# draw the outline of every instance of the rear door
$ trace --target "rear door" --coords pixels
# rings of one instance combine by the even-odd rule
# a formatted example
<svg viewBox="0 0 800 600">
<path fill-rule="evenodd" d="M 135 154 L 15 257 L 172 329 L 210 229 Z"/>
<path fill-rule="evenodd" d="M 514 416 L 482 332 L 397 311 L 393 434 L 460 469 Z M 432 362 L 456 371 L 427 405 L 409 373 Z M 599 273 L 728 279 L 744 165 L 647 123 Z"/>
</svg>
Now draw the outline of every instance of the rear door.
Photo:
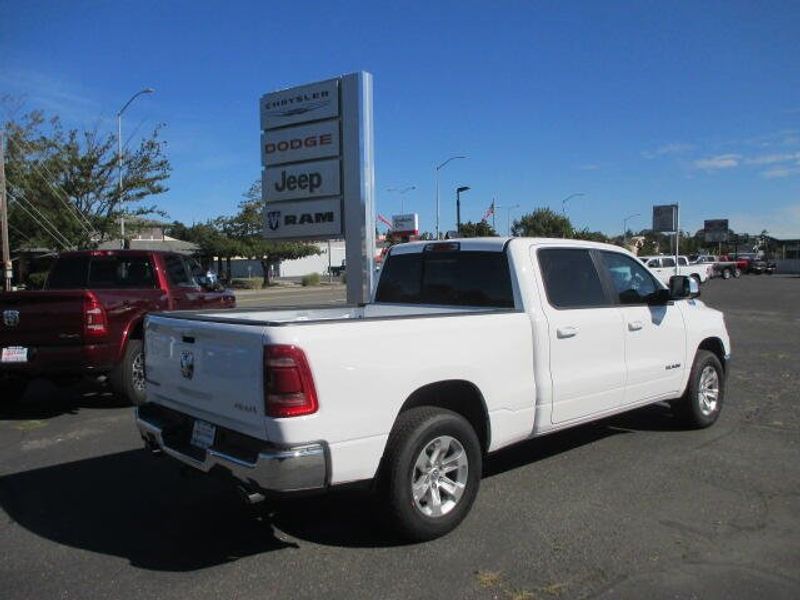
<svg viewBox="0 0 800 600">
<path fill-rule="evenodd" d="M 662 305 L 650 305 L 647 300 L 660 286 L 649 272 L 636 260 L 622 253 L 610 251 L 600 251 L 603 274 L 613 288 L 622 318 L 627 376 L 626 388 L 623 403 L 632 404 L 650 399 L 675 397 L 679 392 L 679 388 L 685 368 L 686 340 L 686 331 L 681 310 L 672 302 Z"/>
<path fill-rule="evenodd" d="M 547 302 L 543 307 L 547 319 L 550 348 L 550 368 L 552 384 L 552 423 L 565 423 L 618 407 L 623 400 L 626 373 L 625 358 L 625 339 L 621 313 L 602 282 L 594 255 L 586 248 L 539 248 L 536 253 L 542 275 L 542 281 Z"/>
</svg>

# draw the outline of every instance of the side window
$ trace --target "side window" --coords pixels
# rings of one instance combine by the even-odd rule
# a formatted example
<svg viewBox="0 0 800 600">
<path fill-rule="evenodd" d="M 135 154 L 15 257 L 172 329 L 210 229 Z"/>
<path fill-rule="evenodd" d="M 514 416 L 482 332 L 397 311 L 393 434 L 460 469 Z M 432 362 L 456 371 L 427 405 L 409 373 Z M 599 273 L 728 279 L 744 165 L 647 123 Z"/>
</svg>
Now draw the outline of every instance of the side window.
<svg viewBox="0 0 800 600">
<path fill-rule="evenodd" d="M 90 288 L 105 289 L 136 288 L 143 288 L 150 289 L 155 287 L 155 279 L 149 258 L 142 256 L 118 256 L 110 256 L 96 257 L 92 259 L 90 264 L 88 284 Z"/>
<path fill-rule="evenodd" d="M 600 279 L 588 250 L 580 249 L 541 249 L 537 254 L 549 303 L 555 307 L 564 309 L 605 306 L 609 305 Z"/>
<path fill-rule="evenodd" d="M 177 287 L 196 287 L 194 282 L 182 258 L 174 255 L 166 255 L 164 258 L 166 266 L 167 277 L 171 285 Z"/>
<path fill-rule="evenodd" d="M 660 266 L 659 261 L 659 259 L 655 258 L 656 259 L 651 259 L 647 262 L 647 266 L 651 268 L 657 268 Z"/>
<path fill-rule="evenodd" d="M 638 304 L 645 303 L 650 295 L 654 293 L 659 287 L 649 272 L 637 261 L 620 253 L 601 251 L 605 265 L 621 304 Z"/>
<path fill-rule="evenodd" d="M 661 266 L 667 268 L 674 268 L 675 266 L 675 259 L 670 257 L 665 257 L 661 259 Z"/>
<path fill-rule="evenodd" d="M 678 262 L 679 266 L 686 266 L 688 265 L 688 261 L 686 257 L 682 257 L 682 256 L 678 258 Z"/>
</svg>

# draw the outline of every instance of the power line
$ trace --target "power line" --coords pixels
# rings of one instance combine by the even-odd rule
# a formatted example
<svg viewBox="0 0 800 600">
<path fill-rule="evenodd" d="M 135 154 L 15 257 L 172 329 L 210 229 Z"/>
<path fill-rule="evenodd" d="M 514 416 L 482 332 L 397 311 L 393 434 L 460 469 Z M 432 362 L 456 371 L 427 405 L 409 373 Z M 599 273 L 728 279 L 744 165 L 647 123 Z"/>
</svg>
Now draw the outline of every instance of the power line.
<svg viewBox="0 0 800 600">
<path fill-rule="evenodd" d="M 66 191 L 61 188 L 57 189 L 48 177 L 43 174 L 45 170 L 53 181 L 57 181 L 57 179 L 50 170 L 45 163 L 33 160 L 29 164 L 35 169 L 40 169 L 39 174 L 52 191 L 58 200 L 64 204 L 68 212 L 91 238 L 98 233 L 92 226 L 90 221 L 86 217 L 76 206 L 69 201 L 69 196 Z M 23 151 L 34 156 L 35 153 L 33 147 L 21 139 L 18 139 L 13 141 L 22 146 Z"/>
<path fill-rule="evenodd" d="M 69 247 L 65 246 L 63 242 L 56 237 L 47 227 L 40 223 L 38 221 L 36 218 L 23 204 L 12 197 L 12 201 L 16 202 L 16 204 L 33 222 L 41 227 L 47 235 L 51 237 L 56 243 L 57 247 L 60 246 L 69 249 Z"/>
<path fill-rule="evenodd" d="M 24 201 L 42 220 L 37 222 L 44 228 L 46 222 L 50 229 L 48 231 L 53 238 L 57 240 L 60 238 L 62 240 L 61 244 L 67 248 L 75 247 L 66 236 L 59 231 L 58 227 L 53 224 L 31 201 L 26 198 L 24 194 L 17 189 L 11 196 L 17 203 L 30 217 L 30 213 L 21 202 Z M 38 220 L 34 217 L 33 217 L 36 222 Z"/>
</svg>

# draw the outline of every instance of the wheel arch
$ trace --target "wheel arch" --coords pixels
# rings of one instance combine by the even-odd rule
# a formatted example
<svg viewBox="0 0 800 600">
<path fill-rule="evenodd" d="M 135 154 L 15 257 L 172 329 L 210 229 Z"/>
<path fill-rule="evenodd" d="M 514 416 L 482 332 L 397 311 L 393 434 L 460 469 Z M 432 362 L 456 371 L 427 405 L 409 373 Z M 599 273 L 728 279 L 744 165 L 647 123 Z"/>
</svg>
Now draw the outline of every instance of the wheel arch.
<svg viewBox="0 0 800 600">
<path fill-rule="evenodd" d="M 701 341 L 696 350 L 695 355 L 701 350 L 705 350 L 714 354 L 719 360 L 724 370 L 727 371 L 728 367 L 726 359 L 725 347 L 721 339 L 717 337 L 708 337 Z"/>
<path fill-rule="evenodd" d="M 491 442 L 491 429 L 489 416 L 485 400 L 479 389 L 474 383 L 464 380 L 446 380 L 428 384 L 419 388 L 409 395 L 399 410 L 397 417 L 408 409 L 424 406 L 432 406 L 450 410 L 464 417 L 474 429 L 480 442 L 483 453 L 487 452 Z"/>
</svg>

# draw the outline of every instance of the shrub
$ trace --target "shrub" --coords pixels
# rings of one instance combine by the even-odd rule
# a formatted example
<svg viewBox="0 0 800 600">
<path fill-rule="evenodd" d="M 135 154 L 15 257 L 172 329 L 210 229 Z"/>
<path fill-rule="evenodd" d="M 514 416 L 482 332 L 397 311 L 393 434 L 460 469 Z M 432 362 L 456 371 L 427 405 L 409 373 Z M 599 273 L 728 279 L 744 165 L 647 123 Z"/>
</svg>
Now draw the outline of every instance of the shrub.
<svg viewBox="0 0 800 600">
<path fill-rule="evenodd" d="M 262 289 L 263 283 L 262 278 L 233 278 L 230 282 L 230 287 L 234 289 Z"/>
<path fill-rule="evenodd" d="M 26 283 L 28 289 L 42 289 L 44 285 L 47 276 L 47 272 L 35 272 L 28 275 Z"/>
<path fill-rule="evenodd" d="M 312 273 L 306 275 L 302 277 L 301 282 L 302 286 L 305 287 L 312 286 L 316 286 L 320 284 L 320 275 L 317 273 Z"/>
</svg>

